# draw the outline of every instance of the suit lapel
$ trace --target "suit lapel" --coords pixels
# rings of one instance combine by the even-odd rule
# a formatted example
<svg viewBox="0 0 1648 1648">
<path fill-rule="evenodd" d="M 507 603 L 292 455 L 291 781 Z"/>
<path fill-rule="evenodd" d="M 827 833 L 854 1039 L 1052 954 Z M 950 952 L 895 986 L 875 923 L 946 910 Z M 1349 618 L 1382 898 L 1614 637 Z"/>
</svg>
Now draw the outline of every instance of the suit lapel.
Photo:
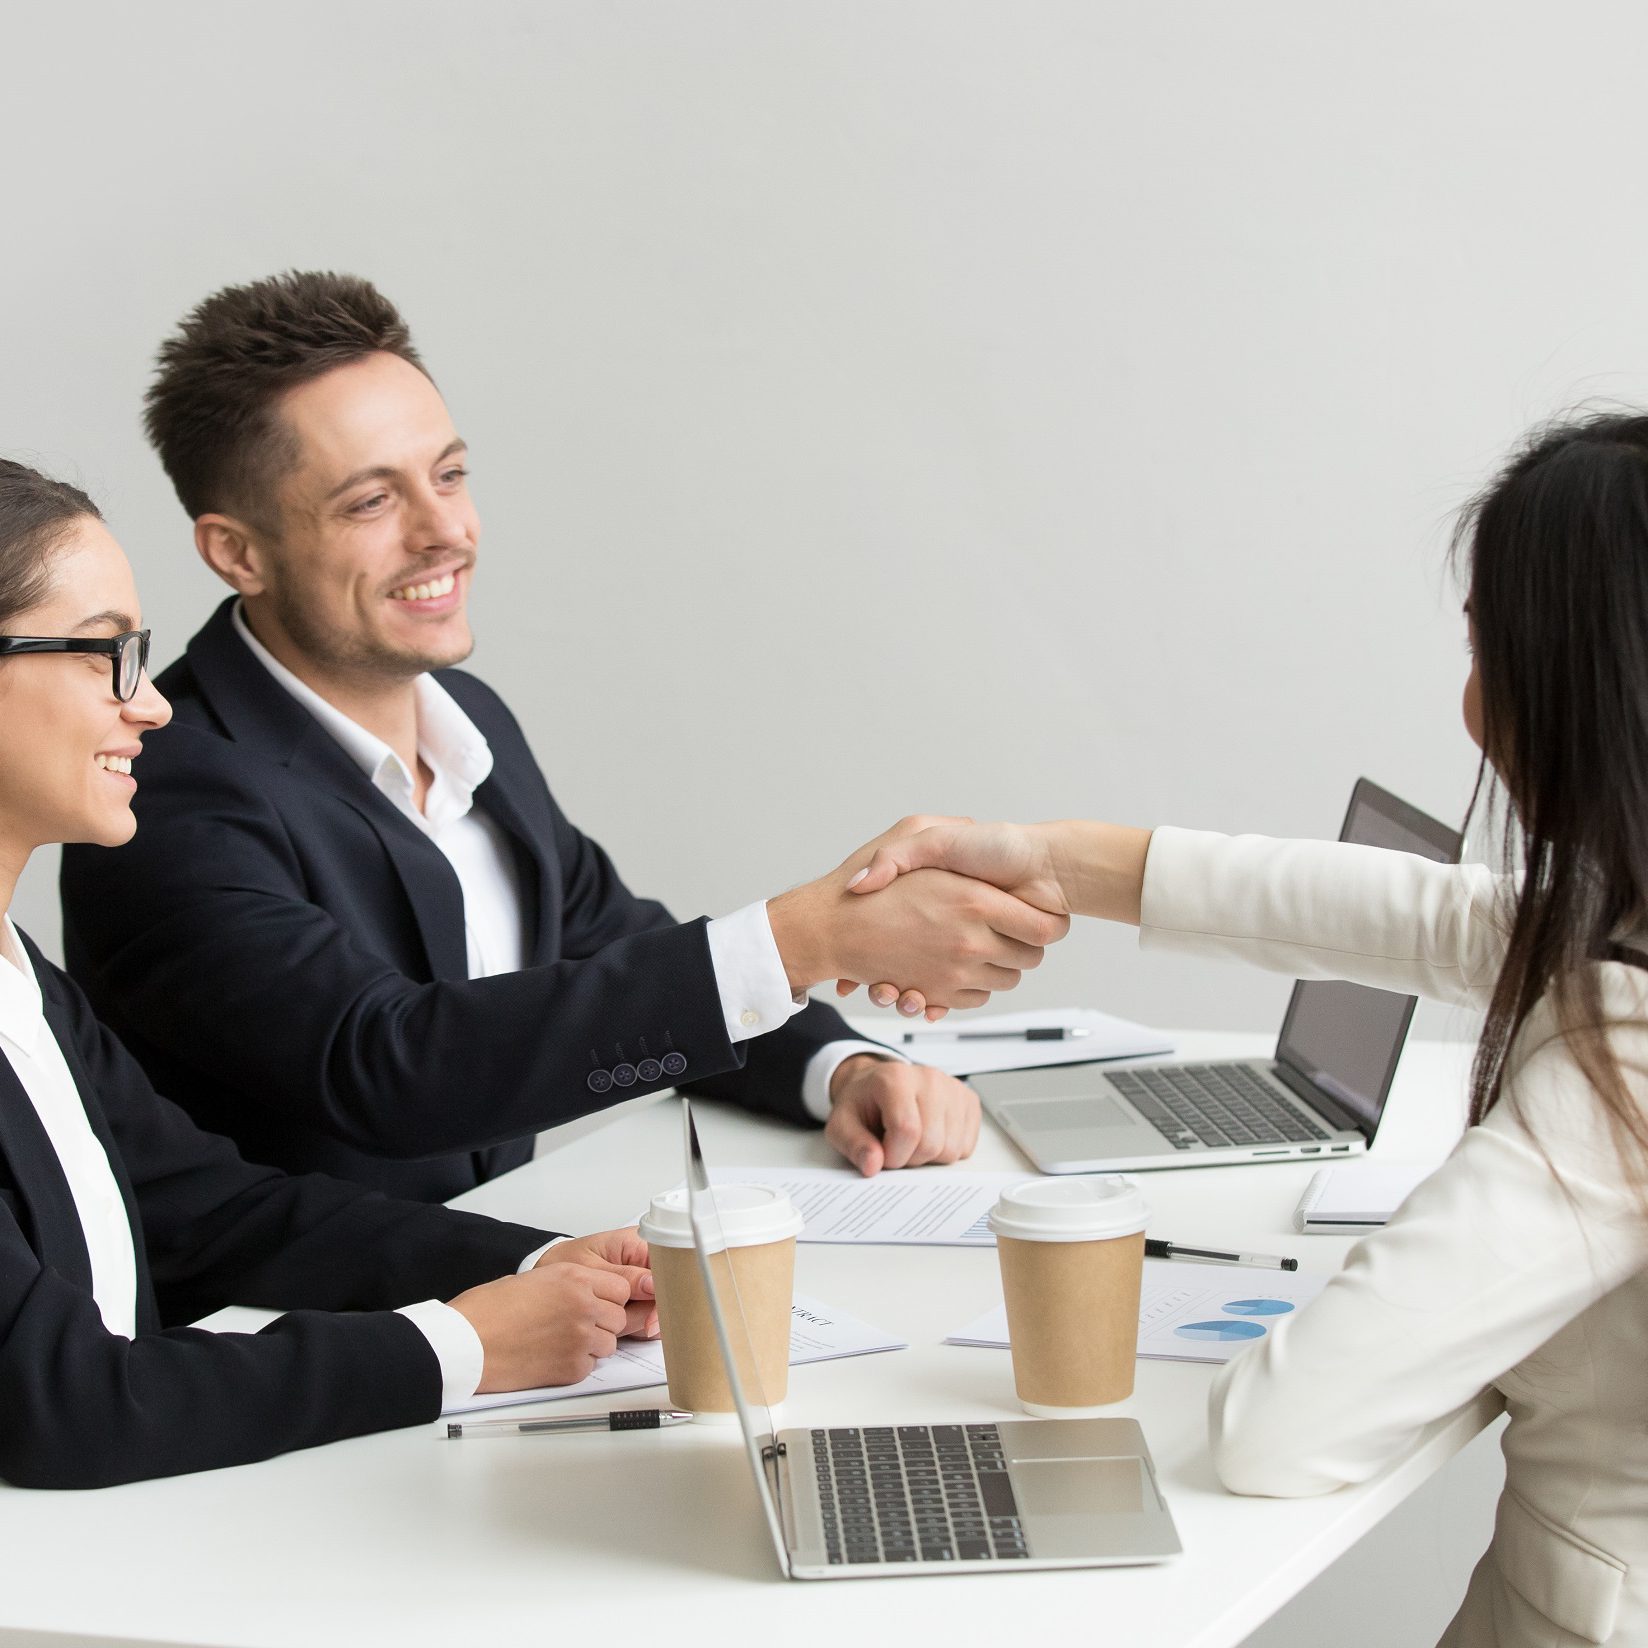
<svg viewBox="0 0 1648 1648">
<path fill-rule="evenodd" d="M 356 785 L 368 793 L 346 793 L 344 798 L 375 831 L 401 882 L 421 935 L 433 979 L 464 979 L 468 977 L 468 952 L 462 889 L 451 863 L 433 842 L 355 769 Z"/>
<path fill-rule="evenodd" d="M 8 1059 L 0 1058 L 0 1149 L 9 1164 L 17 1195 L 28 1212 L 35 1250 L 41 1262 L 90 1293 L 92 1285 L 91 1265 L 77 1208 L 53 1146 L 33 1104 Z"/>
<path fill-rule="evenodd" d="M 346 803 L 370 825 L 395 869 L 417 922 L 432 979 L 467 978 L 468 962 L 461 888 L 450 864 L 437 847 L 378 790 L 336 741 L 255 657 L 232 626 L 232 600 L 225 602 L 189 644 L 186 658 L 207 704 L 236 741 L 254 747 Z"/>
<path fill-rule="evenodd" d="M 553 841 L 550 830 L 543 824 L 534 830 L 527 807 L 531 798 L 524 793 L 520 775 L 501 758 L 495 743 L 493 770 L 475 792 L 475 803 L 510 837 L 519 870 L 523 916 L 529 925 L 523 935 L 522 953 L 530 966 L 557 959 L 550 951 L 552 936 L 558 929 L 558 912 L 554 903 L 560 877 L 545 860 L 546 847 Z"/>
<path fill-rule="evenodd" d="M 43 1014 L 61 1051 L 94 1134 L 103 1149 L 124 1204 L 134 1249 L 138 1332 L 154 1331 L 158 1324 L 152 1280 L 149 1269 L 142 1221 L 133 1185 L 98 1094 L 80 1058 L 69 1016 L 48 991 L 43 993 Z M 76 1230 L 81 1230 L 76 1213 Z M 90 1283 L 88 1259 L 88 1288 Z"/>
</svg>

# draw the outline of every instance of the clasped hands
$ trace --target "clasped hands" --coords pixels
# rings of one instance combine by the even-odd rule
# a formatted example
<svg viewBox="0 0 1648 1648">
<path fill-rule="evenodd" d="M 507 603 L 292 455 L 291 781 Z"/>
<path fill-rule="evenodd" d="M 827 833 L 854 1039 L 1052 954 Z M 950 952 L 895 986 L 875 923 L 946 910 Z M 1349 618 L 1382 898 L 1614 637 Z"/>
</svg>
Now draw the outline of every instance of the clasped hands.
<svg viewBox="0 0 1648 1648">
<path fill-rule="evenodd" d="M 1138 920 L 1138 888 L 1149 833 L 1096 826 L 976 824 L 969 820 L 911 817 L 860 849 L 833 872 L 768 902 L 769 919 L 790 983 L 798 990 L 832 979 L 843 996 L 872 978 L 871 998 L 913 1017 L 980 1005 L 996 990 L 1010 989 L 1067 930 L 1073 912 Z M 527 1272 L 471 1288 L 450 1301 L 475 1327 L 484 1350 L 483 1392 L 573 1383 L 614 1350 L 620 1337 L 653 1337 L 659 1331 L 646 1245 L 632 1227 L 556 1243 Z M 978 1105 L 970 1088 L 939 1071 L 864 1054 L 846 1058 L 833 1075 L 827 1138 L 863 1171 L 959 1160 L 970 1154 L 978 1135 Z"/>
</svg>

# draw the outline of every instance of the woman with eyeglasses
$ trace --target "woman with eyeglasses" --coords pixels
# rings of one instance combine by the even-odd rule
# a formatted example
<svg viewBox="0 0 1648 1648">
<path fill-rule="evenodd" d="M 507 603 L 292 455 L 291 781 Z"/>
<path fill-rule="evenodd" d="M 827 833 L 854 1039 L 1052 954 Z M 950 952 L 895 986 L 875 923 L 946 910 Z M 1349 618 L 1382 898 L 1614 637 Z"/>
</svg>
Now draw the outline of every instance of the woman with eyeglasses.
<svg viewBox="0 0 1648 1648">
<path fill-rule="evenodd" d="M 93 1018 L 82 995 L 5 917 L 0 924 L 0 1479 L 25 1487 L 94 1486 L 245 1462 L 353 1434 L 427 1421 L 474 1394 L 581 1379 L 621 1335 L 657 1332 L 645 1248 L 630 1230 L 573 1240 L 448 1209 L 393 1201 L 317 1175 L 294 1177 L 251 1165 L 156 1094 L 139 1067 Z M 87 495 L 22 465 L 0 460 L 0 913 L 7 911 L 30 853 L 53 842 L 121 843 L 132 835 L 142 738 L 164 727 L 171 712 L 145 675 L 148 644 L 128 563 Z M 259 1334 L 207 1334 L 181 1325 L 231 1302 L 289 1311 Z"/>
<path fill-rule="evenodd" d="M 870 897 L 898 873 L 930 865 L 987 879 L 1044 908 L 1137 924 L 1144 947 L 1233 958 L 1298 977 L 1338 978 L 1486 1009 L 1472 1080 L 1472 1123 L 1449 1159 L 1378 1232 L 1364 1239 L 1318 1299 L 1221 1369 L 1210 1394 L 1213 1460 L 1227 1487 L 1249 1495 L 1308 1496 L 1365 1480 L 1412 1448 L 1430 1426 L 1489 1389 L 1504 1401 L 1506 1478 L 1493 1537 L 1443 1643 L 1488 1648 L 1648 1642 L 1648 414 L 1599 416 L 1544 432 L 1529 441 L 1466 514 L 1454 542 L 1468 573 L 1467 617 L 1474 657 L 1462 700 L 1465 725 L 1483 753 L 1477 795 L 1504 801 L 1506 876 L 1360 846 L 1084 823 L 944 826 L 884 846 L 854 889 Z M 881 983 L 874 998 L 920 1013 L 924 1000 Z"/>
</svg>

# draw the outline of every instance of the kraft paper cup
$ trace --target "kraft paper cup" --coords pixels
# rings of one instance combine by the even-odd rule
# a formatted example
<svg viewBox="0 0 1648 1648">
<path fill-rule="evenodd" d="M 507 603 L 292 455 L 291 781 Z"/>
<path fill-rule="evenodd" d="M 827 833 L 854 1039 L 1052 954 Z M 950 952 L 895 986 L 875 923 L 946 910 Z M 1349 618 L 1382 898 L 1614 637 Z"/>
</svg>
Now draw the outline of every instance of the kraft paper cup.
<svg viewBox="0 0 1648 1648">
<path fill-rule="evenodd" d="M 720 1229 L 719 1251 L 710 1252 L 709 1264 L 747 1399 L 772 1408 L 787 1395 L 796 1238 L 805 1222 L 783 1191 L 767 1186 L 725 1185 L 712 1188 Z M 703 1423 L 732 1423 L 737 1415 L 693 1245 L 687 1192 L 683 1189 L 656 1196 L 638 1231 L 649 1247 L 670 1400 Z M 744 1344 L 738 1331 L 740 1307 L 748 1341 Z"/>
<path fill-rule="evenodd" d="M 1118 1177 L 1040 1179 L 1005 1189 L 991 1213 L 1005 1297 L 1016 1392 L 1025 1411 L 1038 1417 L 1078 1417 L 1096 1414 L 1133 1393 L 1147 1206 L 1138 1188 Z"/>
</svg>

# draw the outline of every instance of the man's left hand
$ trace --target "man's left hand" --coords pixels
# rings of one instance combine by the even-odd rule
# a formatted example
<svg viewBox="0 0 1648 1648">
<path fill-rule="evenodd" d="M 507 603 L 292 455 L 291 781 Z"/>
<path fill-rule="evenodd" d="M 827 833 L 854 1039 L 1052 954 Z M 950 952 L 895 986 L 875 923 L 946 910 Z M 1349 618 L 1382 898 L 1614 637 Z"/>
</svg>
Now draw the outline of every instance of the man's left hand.
<svg viewBox="0 0 1648 1648">
<path fill-rule="evenodd" d="M 824 1137 L 868 1178 L 882 1169 L 953 1162 L 969 1156 L 976 1146 L 980 1124 L 980 1102 L 971 1087 L 934 1068 L 888 1060 L 874 1055 L 853 1055 L 840 1065 L 831 1079 L 831 1114 Z"/>
</svg>

